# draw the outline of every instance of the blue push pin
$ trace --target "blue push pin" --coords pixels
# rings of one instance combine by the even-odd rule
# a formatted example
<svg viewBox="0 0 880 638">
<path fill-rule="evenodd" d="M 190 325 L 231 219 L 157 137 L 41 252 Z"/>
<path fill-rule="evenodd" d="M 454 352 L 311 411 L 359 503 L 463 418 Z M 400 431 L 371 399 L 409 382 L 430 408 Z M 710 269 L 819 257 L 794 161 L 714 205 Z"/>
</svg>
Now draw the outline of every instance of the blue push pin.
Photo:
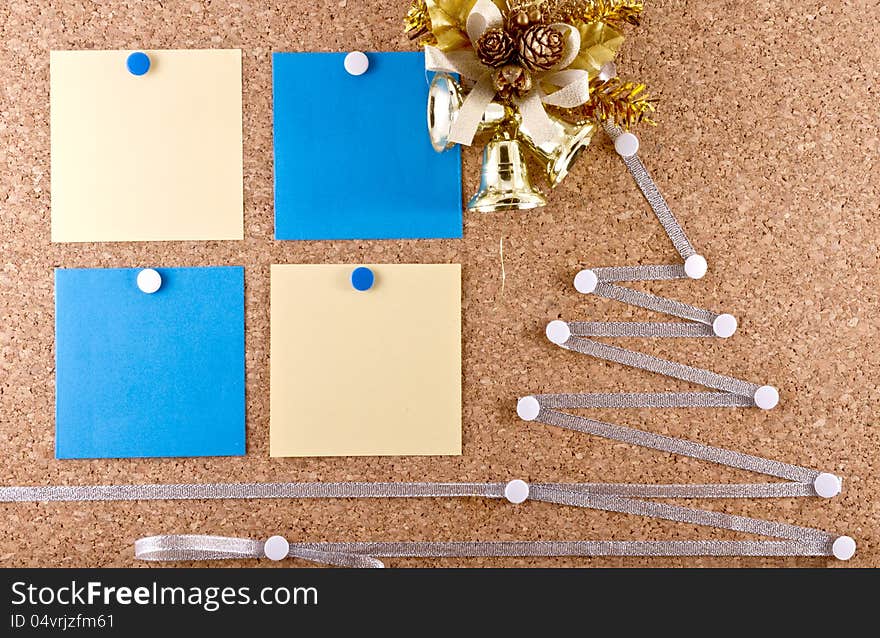
<svg viewBox="0 0 880 638">
<path fill-rule="evenodd" d="M 126 62 L 127 68 L 132 75 L 141 76 L 145 74 L 149 71 L 151 62 L 149 56 L 142 52 L 134 52 L 129 55 Z"/>
<path fill-rule="evenodd" d="M 373 286 L 374 280 L 374 274 L 372 270 L 366 267 L 358 267 L 351 272 L 351 283 L 354 288 L 359 291 L 364 291 L 368 290 Z"/>
</svg>

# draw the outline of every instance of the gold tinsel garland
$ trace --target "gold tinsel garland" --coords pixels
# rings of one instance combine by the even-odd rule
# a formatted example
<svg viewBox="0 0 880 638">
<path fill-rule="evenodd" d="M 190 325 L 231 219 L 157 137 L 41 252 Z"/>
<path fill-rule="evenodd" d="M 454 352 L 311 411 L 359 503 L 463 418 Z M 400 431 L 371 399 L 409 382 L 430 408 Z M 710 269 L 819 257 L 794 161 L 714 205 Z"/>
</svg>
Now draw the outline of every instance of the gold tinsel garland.
<svg viewBox="0 0 880 638">
<path fill-rule="evenodd" d="M 410 40 L 415 41 L 421 46 L 436 44 L 436 38 L 431 31 L 431 22 L 425 0 L 414 0 L 404 20 L 404 32 Z"/>
<path fill-rule="evenodd" d="M 590 83 L 590 98 L 588 102 L 574 109 L 559 109 L 558 114 L 567 119 L 578 122 L 593 120 L 600 122 L 611 120 L 624 129 L 628 129 L 639 123 L 652 125 L 656 124 L 650 116 L 656 111 L 656 100 L 645 95 L 646 84 L 628 81 L 614 77 L 604 80 L 595 77 Z"/>
<path fill-rule="evenodd" d="M 547 0 L 539 3 L 553 22 L 581 22 L 585 23 L 598 22 L 618 26 L 625 24 L 638 25 L 640 15 L 644 8 L 644 0 Z"/>
</svg>

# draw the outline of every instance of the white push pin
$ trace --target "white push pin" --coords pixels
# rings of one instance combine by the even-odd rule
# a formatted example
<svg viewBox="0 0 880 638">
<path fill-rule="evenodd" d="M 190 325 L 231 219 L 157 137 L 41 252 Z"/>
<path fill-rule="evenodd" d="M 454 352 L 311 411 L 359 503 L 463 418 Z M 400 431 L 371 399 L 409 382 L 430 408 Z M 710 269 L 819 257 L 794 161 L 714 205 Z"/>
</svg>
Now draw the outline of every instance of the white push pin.
<svg viewBox="0 0 880 638">
<path fill-rule="evenodd" d="M 615 140 L 614 145 L 616 152 L 624 158 L 635 156 L 639 148 L 639 140 L 637 136 L 630 132 L 626 132 L 619 135 Z"/>
<path fill-rule="evenodd" d="M 834 474 L 823 472 L 818 475 L 814 480 L 813 485 L 816 492 L 820 497 L 827 498 L 831 498 L 838 495 L 841 491 L 842 487 L 841 479 Z"/>
<path fill-rule="evenodd" d="M 540 411 L 540 405 L 537 399 L 533 396 L 526 396 L 519 399 L 517 405 L 517 414 L 522 420 L 529 421 L 536 419 Z"/>
<path fill-rule="evenodd" d="M 139 272 L 136 279 L 138 288 L 144 293 L 151 294 L 158 291 L 162 284 L 162 278 L 157 270 L 150 268 L 146 268 Z"/>
<path fill-rule="evenodd" d="M 723 338 L 729 338 L 736 332 L 738 325 L 737 319 L 731 314 L 724 313 L 717 316 L 714 320 L 712 326 L 714 334 L 718 337 Z"/>
<path fill-rule="evenodd" d="M 765 385 L 757 389 L 753 397 L 756 405 L 760 408 L 765 410 L 769 410 L 775 407 L 779 401 L 779 393 L 773 386 Z"/>
<path fill-rule="evenodd" d="M 687 276 L 692 279 L 701 279 L 706 273 L 708 269 L 708 265 L 706 259 L 702 256 L 698 254 L 690 255 L 685 261 L 684 268 Z"/>
<path fill-rule="evenodd" d="M 848 560 L 854 556 L 856 549 L 856 543 L 850 536 L 840 536 L 833 541 L 832 548 L 832 552 L 835 558 L 845 561 Z"/>
<path fill-rule="evenodd" d="M 516 479 L 509 482 L 504 489 L 504 497 L 510 502 L 514 504 L 519 504 L 524 502 L 529 497 L 529 486 L 524 480 Z"/>
<path fill-rule="evenodd" d="M 583 294 L 590 294 L 594 292 L 598 284 L 598 277 L 594 271 L 590 269 L 584 269 L 577 273 L 574 279 L 574 285 L 577 291 Z"/>
<path fill-rule="evenodd" d="M 546 328 L 546 336 L 553 344 L 562 345 L 570 338 L 571 334 L 568 324 L 566 322 L 559 320 L 554 320 L 549 323 Z"/>
<path fill-rule="evenodd" d="M 276 535 L 267 539 L 264 544 L 264 553 L 267 558 L 274 561 L 279 561 L 288 557 L 290 547 L 288 542 L 283 536 Z"/>
<path fill-rule="evenodd" d="M 345 56 L 344 61 L 344 68 L 350 75 L 357 76 L 364 74 L 369 68 L 369 60 L 365 53 L 358 51 L 352 51 Z"/>
</svg>

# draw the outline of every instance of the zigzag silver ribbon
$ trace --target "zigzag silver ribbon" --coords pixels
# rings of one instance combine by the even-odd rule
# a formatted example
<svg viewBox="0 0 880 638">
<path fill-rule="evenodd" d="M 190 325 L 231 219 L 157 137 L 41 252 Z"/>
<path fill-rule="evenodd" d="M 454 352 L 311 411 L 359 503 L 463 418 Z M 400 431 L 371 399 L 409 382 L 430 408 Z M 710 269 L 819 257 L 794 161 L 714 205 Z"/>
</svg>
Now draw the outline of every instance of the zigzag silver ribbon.
<svg viewBox="0 0 880 638">
<path fill-rule="evenodd" d="M 724 449 L 586 418 L 558 410 L 590 408 L 758 407 L 770 409 L 778 403 L 778 392 L 771 386 L 762 386 L 721 374 L 599 342 L 587 337 L 704 337 L 727 338 L 736 331 L 736 319 L 728 314 L 720 314 L 677 301 L 619 286 L 617 282 L 686 279 L 700 279 L 706 272 L 706 261 L 695 250 L 635 151 L 634 136 L 621 145 L 622 130 L 607 122 L 605 128 L 639 187 L 685 264 L 610 267 L 581 270 L 574 279 L 575 288 L 582 293 L 595 295 L 681 318 L 687 322 L 575 322 L 553 321 L 546 327 L 549 340 L 566 349 L 708 387 L 715 392 L 692 392 L 545 394 L 522 397 L 517 404 L 517 413 L 522 418 L 648 448 L 686 456 L 785 479 L 788 483 L 772 484 L 776 494 L 834 496 L 841 491 L 841 480 L 832 474 Z M 717 518 L 701 510 L 702 515 L 688 517 L 688 522 L 744 531 L 791 539 L 792 530 L 770 523 L 759 528 L 755 524 Z M 631 500 L 626 506 L 628 511 L 667 519 L 684 514 L 663 509 L 670 506 L 653 503 L 641 510 Z M 759 498 L 766 496 L 766 484 L 728 486 L 741 498 Z M 842 556 L 854 550 L 854 541 L 832 540 L 830 547 L 834 555 Z M 822 543 L 818 537 L 809 535 L 798 540 Z M 724 490 L 720 484 L 711 489 Z"/>
</svg>

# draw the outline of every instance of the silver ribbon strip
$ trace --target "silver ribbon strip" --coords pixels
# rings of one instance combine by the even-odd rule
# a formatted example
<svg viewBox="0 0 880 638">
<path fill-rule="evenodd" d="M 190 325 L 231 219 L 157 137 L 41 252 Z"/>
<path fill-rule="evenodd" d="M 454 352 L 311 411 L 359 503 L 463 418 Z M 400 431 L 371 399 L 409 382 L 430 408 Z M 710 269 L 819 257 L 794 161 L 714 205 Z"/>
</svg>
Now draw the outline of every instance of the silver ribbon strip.
<svg viewBox="0 0 880 638">
<path fill-rule="evenodd" d="M 572 336 L 581 337 L 632 337 L 655 338 L 659 337 L 670 338 L 689 338 L 716 337 L 711 325 L 688 322 L 567 322 Z"/>
<path fill-rule="evenodd" d="M 260 499 L 357 498 L 452 498 L 463 497 L 504 498 L 505 483 L 381 483 L 339 482 L 335 483 L 243 483 L 221 484 L 172 484 L 0 487 L 0 502 L 67 502 L 112 501 Z M 719 498 L 816 496 L 812 484 L 799 486 L 789 483 L 774 483 L 730 485 L 688 484 L 541 483 L 533 485 L 543 488 L 590 494 L 651 498 Z"/>
<path fill-rule="evenodd" d="M 831 556 L 829 545 L 826 541 L 749 541 L 695 540 L 691 541 L 474 541 L 452 542 L 362 542 L 290 543 L 289 557 L 329 565 L 352 567 L 385 567 L 378 558 L 509 557 L 579 557 L 630 556 L 657 557 L 736 556 L 767 557 L 772 556 Z M 135 558 L 147 561 L 190 561 L 264 558 L 263 542 L 246 539 L 213 536 L 165 535 L 141 538 L 135 542 Z"/>
<path fill-rule="evenodd" d="M 812 484 L 819 475 L 818 471 L 811 469 L 691 441 L 643 431 L 633 428 L 612 424 L 562 412 L 545 407 L 545 402 L 549 396 L 551 403 L 561 407 L 565 405 L 564 397 L 577 397 L 577 395 L 538 395 L 535 397 L 541 407 L 534 421 L 642 447 L 680 455 L 711 462 L 733 468 L 746 470 L 804 484 Z M 573 401 L 568 405 L 575 405 L 578 401 Z"/>
<path fill-rule="evenodd" d="M 589 408 L 614 408 L 618 409 L 639 408 L 724 407 L 748 407 L 754 404 L 750 398 L 724 392 L 660 392 L 656 393 L 608 393 L 554 394 L 534 395 L 543 407 L 554 408 L 584 409 Z"/>
<path fill-rule="evenodd" d="M 645 167 L 637 155 L 624 158 L 625 164 L 678 252 L 684 261 L 692 255 L 697 254 L 683 230 Z M 612 140 L 616 140 L 623 132 L 621 128 L 609 121 L 605 121 L 603 128 Z"/>
<path fill-rule="evenodd" d="M 584 338 L 573 336 L 559 346 L 566 349 L 609 361 L 694 383 L 710 388 L 751 398 L 760 386 L 735 378 L 638 352 Z"/>
<path fill-rule="evenodd" d="M 606 283 L 599 281 L 593 294 L 612 300 L 681 318 L 706 324 L 711 326 L 714 320 L 718 317 L 718 313 L 692 306 L 682 302 L 661 297 L 648 293 Z"/>
<path fill-rule="evenodd" d="M 651 265 L 604 267 L 593 268 L 600 282 L 612 283 L 618 282 L 675 280 L 688 278 L 682 264 L 672 264 L 668 265 Z"/>
</svg>

